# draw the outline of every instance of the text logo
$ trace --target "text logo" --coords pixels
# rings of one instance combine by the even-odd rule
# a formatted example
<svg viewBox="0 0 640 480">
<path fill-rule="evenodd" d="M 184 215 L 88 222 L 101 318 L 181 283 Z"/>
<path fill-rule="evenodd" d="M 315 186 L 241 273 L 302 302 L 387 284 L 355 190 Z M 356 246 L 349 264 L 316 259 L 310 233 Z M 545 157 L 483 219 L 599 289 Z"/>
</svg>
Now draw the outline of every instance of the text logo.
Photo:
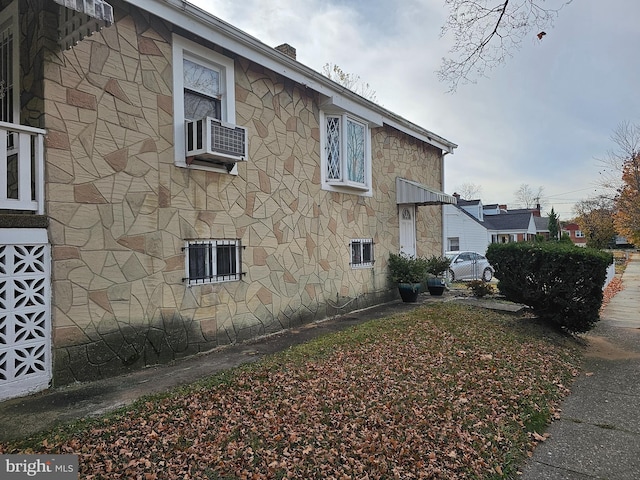
<svg viewBox="0 0 640 480">
<path fill-rule="evenodd" d="M 18 454 L 16 455 L 0 455 L 0 478 L 8 480 L 20 479 L 74 480 L 78 479 L 78 455 L 28 455 Z"/>
</svg>

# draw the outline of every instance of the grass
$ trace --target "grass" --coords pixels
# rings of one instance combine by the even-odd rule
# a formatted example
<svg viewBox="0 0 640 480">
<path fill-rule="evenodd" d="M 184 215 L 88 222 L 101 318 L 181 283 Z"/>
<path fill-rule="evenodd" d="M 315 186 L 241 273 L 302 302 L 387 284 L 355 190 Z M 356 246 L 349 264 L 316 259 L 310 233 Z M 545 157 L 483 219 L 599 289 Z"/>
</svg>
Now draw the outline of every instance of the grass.
<svg viewBox="0 0 640 480">
<path fill-rule="evenodd" d="M 533 318 L 521 318 L 451 303 L 434 303 L 402 315 L 376 320 L 296 346 L 266 359 L 157 396 L 147 398 L 102 418 L 78 422 L 20 442 L 0 445 L 0 453 L 75 453 L 79 455 L 81 478 L 395 478 L 494 479 L 512 476 L 537 443 L 579 368 L 582 344 L 542 325 Z"/>
</svg>

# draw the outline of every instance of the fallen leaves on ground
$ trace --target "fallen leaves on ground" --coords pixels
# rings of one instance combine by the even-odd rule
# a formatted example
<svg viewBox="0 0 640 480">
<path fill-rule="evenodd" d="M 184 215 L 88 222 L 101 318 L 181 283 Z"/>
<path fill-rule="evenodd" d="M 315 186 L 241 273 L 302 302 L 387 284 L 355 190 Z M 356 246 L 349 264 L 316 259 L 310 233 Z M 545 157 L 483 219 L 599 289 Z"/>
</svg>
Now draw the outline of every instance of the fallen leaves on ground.
<svg viewBox="0 0 640 480">
<path fill-rule="evenodd" d="M 544 428 L 577 372 L 580 354 L 575 342 L 530 319 L 521 319 L 466 306 L 441 303 L 419 308 L 410 313 L 370 322 L 289 350 L 260 363 L 247 366 L 160 398 L 144 400 L 114 415 L 88 422 L 84 427 L 53 432 L 35 448 L 0 444 L 0 453 L 79 453 L 81 479 L 208 479 L 217 478 L 262 479 L 380 479 L 384 478 L 483 479 L 497 478 L 517 472 L 517 466 L 544 436 Z"/>
<path fill-rule="evenodd" d="M 601 307 L 601 310 L 606 307 L 614 296 L 618 293 L 623 290 L 623 284 L 622 280 L 620 276 L 615 276 L 609 283 L 605 288 L 603 292 L 603 299 Z"/>
</svg>

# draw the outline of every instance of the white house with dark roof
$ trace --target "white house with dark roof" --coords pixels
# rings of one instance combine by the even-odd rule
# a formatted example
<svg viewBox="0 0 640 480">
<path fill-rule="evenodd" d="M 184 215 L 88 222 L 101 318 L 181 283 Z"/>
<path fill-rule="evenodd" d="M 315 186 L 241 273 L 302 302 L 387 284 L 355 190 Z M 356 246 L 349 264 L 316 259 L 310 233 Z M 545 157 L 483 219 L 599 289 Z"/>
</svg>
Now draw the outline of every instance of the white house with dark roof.
<svg viewBox="0 0 640 480">
<path fill-rule="evenodd" d="M 443 244 L 447 250 L 469 250 L 484 254 L 490 243 L 501 243 L 525 241 L 534 239 L 537 234 L 548 234 L 548 218 L 540 217 L 539 208 L 531 210 L 525 209 L 508 210 L 506 205 L 483 205 L 481 200 L 465 200 L 454 194 L 458 200 L 457 204 L 443 206 L 444 223 L 443 228 L 444 233 Z"/>
</svg>

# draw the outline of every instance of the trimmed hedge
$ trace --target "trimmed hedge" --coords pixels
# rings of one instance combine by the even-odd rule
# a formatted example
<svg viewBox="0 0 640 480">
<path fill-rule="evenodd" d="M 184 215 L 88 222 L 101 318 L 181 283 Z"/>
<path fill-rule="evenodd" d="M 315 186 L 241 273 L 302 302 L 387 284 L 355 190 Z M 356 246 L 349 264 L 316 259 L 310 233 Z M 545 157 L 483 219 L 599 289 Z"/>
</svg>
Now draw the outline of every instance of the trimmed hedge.
<svg viewBox="0 0 640 480">
<path fill-rule="evenodd" d="M 572 333 L 580 333 L 589 331 L 599 319 L 599 312 L 603 297 L 603 290 L 607 269 L 613 260 L 612 255 L 602 251 L 555 242 L 490 244 L 486 256 L 495 270 L 494 276 L 499 280 L 498 287 L 500 291 L 508 300 L 530 306 L 537 316 Z"/>
</svg>

